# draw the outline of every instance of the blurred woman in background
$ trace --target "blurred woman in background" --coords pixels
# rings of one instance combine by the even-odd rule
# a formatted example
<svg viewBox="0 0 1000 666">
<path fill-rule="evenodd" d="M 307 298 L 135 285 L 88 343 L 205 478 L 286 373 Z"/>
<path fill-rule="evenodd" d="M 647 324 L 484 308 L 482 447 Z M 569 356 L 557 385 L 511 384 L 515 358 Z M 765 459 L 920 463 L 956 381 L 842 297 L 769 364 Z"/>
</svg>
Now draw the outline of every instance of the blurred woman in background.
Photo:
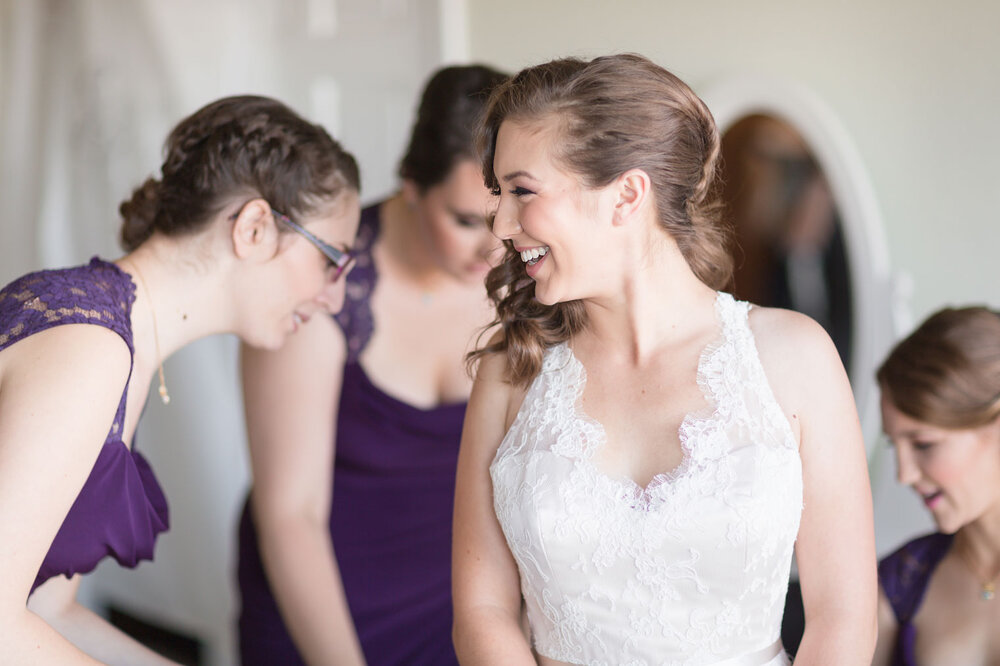
<svg viewBox="0 0 1000 666">
<path fill-rule="evenodd" d="M 438 666 L 457 663 L 451 641 L 450 549 L 455 467 L 465 406 L 471 384 L 463 362 L 475 333 L 491 319 L 483 282 L 498 244 L 485 223 L 490 198 L 473 155 L 473 131 L 490 90 L 506 77 L 485 66 L 465 66 L 440 69 L 425 86 L 408 150 L 400 165 L 401 191 L 363 211 L 356 247 L 358 266 L 348 278 L 346 304 L 337 318 L 314 317 L 292 344 L 275 353 L 244 349 L 244 383 L 254 484 L 241 520 L 239 566 L 241 656 L 244 664 L 389 664 Z"/>
<path fill-rule="evenodd" d="M 914 539 L 883 560 L 880 565 L 879 639 L 874 663 L 898 666 L 1000 663 L 1000 644 L 997 640 L 1000 604 L 996 597 L 1000 576 L 1000 315 L 981 306 L 938 311 L 892 350 L 876 375 L 882 392 L 883 428 L 895 448 L 899 482 L 911 486 L 930 511 L 939 532 Z"/>
</svg>

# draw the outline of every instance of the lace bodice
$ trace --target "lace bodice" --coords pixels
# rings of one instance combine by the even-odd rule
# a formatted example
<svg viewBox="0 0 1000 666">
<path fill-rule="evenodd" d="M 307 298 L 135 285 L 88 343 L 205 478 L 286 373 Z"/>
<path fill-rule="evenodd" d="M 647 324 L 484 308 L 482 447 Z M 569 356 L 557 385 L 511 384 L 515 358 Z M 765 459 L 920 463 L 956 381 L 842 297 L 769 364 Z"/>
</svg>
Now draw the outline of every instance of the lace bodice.
<svg viewBox="0 0 1000 666">
<path fill-rule="evenodd" d="M 534 646 L 541 656 L 574 664 L 646 666 L 656 664 L 787 664 L 784 654 L 775 655 L 790 568 L 802 507 L 801 461 L 792 431 L 767 382 L 746 317 L 750 306 L 720 292 L 715 303 L 721 335 L 701 356 L 697 377 L 710 409 L 685 418 L 679 432 L 684 459 L 674 471 L 656 476 L 646 488 L 601 472 L 593 456 L 604 440 L 603 428 L 580 411 L 579 401 L 587 378 L 583 367 L 566 343 L 551 347 L 490 467 L 496 513 L 518 567 Z"/>
</svg>

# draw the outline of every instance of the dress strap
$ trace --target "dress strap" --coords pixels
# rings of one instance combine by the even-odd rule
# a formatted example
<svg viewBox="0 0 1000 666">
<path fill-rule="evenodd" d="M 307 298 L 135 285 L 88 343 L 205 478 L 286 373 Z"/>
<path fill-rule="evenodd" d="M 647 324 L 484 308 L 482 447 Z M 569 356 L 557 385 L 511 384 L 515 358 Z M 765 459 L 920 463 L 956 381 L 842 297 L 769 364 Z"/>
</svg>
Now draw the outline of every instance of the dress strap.
<svg viewBox="0 0 1000 666">
<path fill-rule="evenodd" d="M 743 423 L 761 433 L 768 445 L 796 449 L 797 445 L 792 429 L 772 390 L 759 356 L 755 338 L 749 322 L 750 303 L 736 300 L 730 293 L 717 292 L 716 313 L 721 324 L 722 334 L 718 343 L 705 350 L 699 369 L 699 384 L 714 403 L 716 410 L 724 419 Z"/>
<path fill-rule="evenodd" d="M 131 326 L 131 309 L 135 299 L 135 284 L 129 275 L 112 263 L 94 256 L 88 264 L 70 268 L 40 271 L 23 276 L 0 290 L 0 351 L 29 336 L 57 326 L 73 324 L 89 324 L 104 327 L 117 333 L 128 347 L 133 365 L 135 352 Z M 130 364 L 129 373 L 107 441 L 121 440 L 125 416 L 126 401 L 132 368 Z"/>
<path fill-rule="evenodd" d="M 378 278 L 372 255 L 372 249 L 380 230 L 380 204 L 373 204 L 362 211 L 357 235 L 353 247 L 353 252 L 356 258 L 355 266 L 347 276 L 345 287 L 345 299 L 342 309 L 333 316 L 343 332 L 347 343 L 347 363 L 355 363 L 371 338 L 374 328 L 370 301 Z"/>
</svg>

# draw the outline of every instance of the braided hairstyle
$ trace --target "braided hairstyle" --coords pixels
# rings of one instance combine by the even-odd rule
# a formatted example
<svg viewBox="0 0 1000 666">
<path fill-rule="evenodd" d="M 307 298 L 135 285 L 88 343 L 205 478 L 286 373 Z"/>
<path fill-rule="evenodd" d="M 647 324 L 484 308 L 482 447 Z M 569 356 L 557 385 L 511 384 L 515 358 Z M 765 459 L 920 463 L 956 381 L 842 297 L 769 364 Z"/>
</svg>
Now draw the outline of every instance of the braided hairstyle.
<svg viewBox="0 0 1000 666">
<path fill-rule="evenodd" d="M 673 238 L 695 275 L 710 288 L 721 289 L 731 280 L 732 260 L 727 248 L 728 234 L 723 226 L 716 179 L 721 139 L 709 109 L 682 80 L 640 55 L 624 54 L 600 57 L 593 60 L 559 59 L 523 70 L 493 92 L 477 140 L 485 182 L 496 194 L 500 191 L 493 164 L 498 131 L 505 120 L 529 123 L 556 121 L 555 159 L 589 187 L 602 188 L 630 169 L 641 169 L 650 177 L 660 227 Z M 508 378 L 514 384 L 526 384 L 540 369 L 545 348 L 566 340 L 587 324 L 582 302 L 574 301 L 545 306 L 534 300 L 534 284 L 509 240 L 504 260 L 487 275 L 487 291 L 496 308 L 501 338 L 470 353 L 470 363 L 488 353 L 506 353 Z"/>
<path fill-rule="evenodd" d="M 263 198 L 274 208 L 294 217 L 305 217 L 346 191 L 358 192 L 360 185 L 358 167 L 353 157 L 320 126 L 306 121 L 281 102 L 261 96 L 234 96 L 212 102 L 180 122 L 166 139 L 160 180 L 150 177 L 119 208 L 123 221 L 120 233 L 122 247 L 131 252 L 155 232 L 177 236 L 198 232 L 235 198 Z"/>
<path fill-rule="evenodd" d="M 931 316 L 892 350 L 877 372 L 877 380 L 884 394 L 899 411 L 916 420 L 946 429 L 971 429 L 991 423 L 1000 415 L 1000 315 L 984 307 L 944 308 Z"/>
</svg>

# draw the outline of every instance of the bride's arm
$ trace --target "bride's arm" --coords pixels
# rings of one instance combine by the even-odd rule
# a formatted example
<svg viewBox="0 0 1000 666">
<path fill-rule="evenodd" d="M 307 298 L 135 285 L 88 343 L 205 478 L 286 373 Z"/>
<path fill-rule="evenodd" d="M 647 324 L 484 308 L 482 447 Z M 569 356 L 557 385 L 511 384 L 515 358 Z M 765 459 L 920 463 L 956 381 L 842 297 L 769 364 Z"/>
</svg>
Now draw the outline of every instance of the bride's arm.
<svg viewBox="0 0 1000 666">
<path fill-rule="evenodd" d="M 849 382 L 838 355 L 824 329 L 803 315 L 782 310 L 755 309 L 750 316 L 766 373 L 782 408 L 799 433 L 803 475 L 803 510 L 796 546 L 796 553 L 805 613 L 805 631 L 796 658 L 796 664 L 870 665 L 876 638 L 877 579 L 872 506 L 864 444 Z"/>
<path fill-rule="evenodd" d="M 491 666 L 536 664 L 520 624 L 521 593 L 517 568 L 494 512 L 492 486 L 488 468 L 503 437 L 511 387 L 502 380 L 503 359 L 496 354 L 482 359 L 467 409 L 457 469 L 453 543 L 454 642 L 459 661 L 464 665 L 487 664 Z"/>
</svg>

